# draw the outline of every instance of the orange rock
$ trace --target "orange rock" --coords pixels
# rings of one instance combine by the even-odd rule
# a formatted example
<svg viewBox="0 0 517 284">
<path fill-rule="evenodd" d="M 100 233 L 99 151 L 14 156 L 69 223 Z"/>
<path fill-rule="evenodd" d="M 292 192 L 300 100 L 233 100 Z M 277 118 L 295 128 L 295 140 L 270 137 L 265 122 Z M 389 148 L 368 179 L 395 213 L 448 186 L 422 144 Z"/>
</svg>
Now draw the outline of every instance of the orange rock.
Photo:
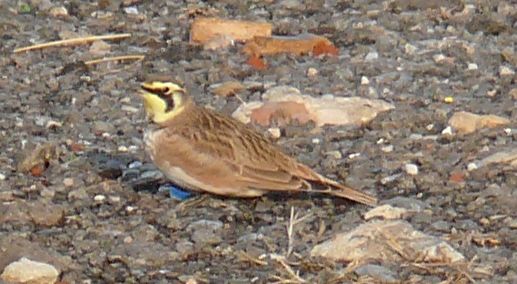
<svg viewBox="0 0 517 284">
<path fill-rule="evenodd" d="M 268 23 L 247 21 L 233 20 L 223 19 L 214 17 L 210 18 L 200 17 L 202 18 L 196 18 L 192 24 L 190 34 L 190 39 L 191 43 L 206 44 L 212 41 L 222 38 L 229 38 L 236 41 L 245 41 L 251 39 L 255 36 L 262 36 L 267 37 L 271 36 L 272 29 L 272 25 Z"/>
<path fill-rule="evenodd" d="M 510 123 L 509 119 L 494 115 L 480 115 L 464 111 L 460 111 L 453 114 L 453 115 L 449 120 L 449 125 L 456 129 L 459 133 L 464 134 L 468 134 L 473 132 L 479 129 L 486 128 L 491 128 L 503 125 Z"/>
<path fill-rule="evenodd" d="M 251 121 L 260 125 L 264 126 L 268 126 L 274 121 L 281 126 L 289 124 L 290 122 L 297 121 L 302 124 L 306 123 L 314 119 L 307 109 L 305 105 L 301 103 L 289 101 L 282 102 L 268 102 L 263 105 L 259 108 L 252 110 L 251 115 Z"/>
<path fill-rule="evenodd" d="M 45 170 L 43 165 L 39 164 L 34 166 L 30 169 L 31 176 L 38 177 L 42 176 L 42 175 L 44 171 Z"/>
<path fill-rule="evenodd" d="M 247 64 L 257 70 L 264 70 L 267 68 L 267 64 L 264 61 L 264 60 L 257 56 L 250 56 L 248 60 L 247 59 Z"/>
<path fill-rule="evenodd" d="M 457 171 L 453 171 L 450 176 L 448 180 L 454 183 L 461 183 L 465 181 L 465 176 L 463 172 Z"/>
<path fill-rule="evenodd" d="M 302 34 L 297 36 L 275 36 L 271 37 L 259 36 L 255 36 L 252 40 L 247 42 L 243 48 L 243 52 L 251 56 L 272 55 L 282 53 L 288 53 L 296 55 L 302 55 L 311 53 L 315 55 L 324 54 L 338 55 L 338 50 L 327 38 L 311 34 Z"/>
</svg>

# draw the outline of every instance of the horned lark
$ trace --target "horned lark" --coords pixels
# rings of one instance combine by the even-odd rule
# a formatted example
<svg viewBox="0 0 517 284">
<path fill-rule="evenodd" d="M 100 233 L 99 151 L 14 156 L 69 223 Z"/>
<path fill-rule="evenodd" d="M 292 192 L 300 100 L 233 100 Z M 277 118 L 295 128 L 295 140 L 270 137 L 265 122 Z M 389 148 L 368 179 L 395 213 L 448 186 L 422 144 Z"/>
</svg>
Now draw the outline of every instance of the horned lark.
<svg viewBox="0 0 517 284">
<path fill-rule="evenodd" d="M 152 81 L 141 84 L 141 93 L 147 115 L 154 124 L 144 135 L 146 150 L 151 159 L 167 178 L 183 188 L 231 197 L 256 197 L 272 191 L 283 192 L 321 192 L 369 205 L 377 204 L 376 198 L 338 183 L 319 174 L 285 154 L 259 133 L 239 121 L 211 110 L 197 106 L 183 88 L 171 82 Z M 312 189 L 313 185 L 319 185 L 321 189 Z"/>
</svg>

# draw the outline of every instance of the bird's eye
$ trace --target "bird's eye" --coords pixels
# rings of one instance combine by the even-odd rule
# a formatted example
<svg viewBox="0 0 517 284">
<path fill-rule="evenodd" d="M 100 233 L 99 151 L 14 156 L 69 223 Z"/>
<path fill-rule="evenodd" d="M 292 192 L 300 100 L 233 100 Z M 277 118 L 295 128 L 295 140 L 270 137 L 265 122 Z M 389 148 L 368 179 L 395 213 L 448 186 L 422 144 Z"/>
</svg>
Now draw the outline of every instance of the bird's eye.
<svg viewBox="0 0 517 284">
<path fill-rule="evenodd" d="M 171 93 L 170 92 L 170 88 L 169 87 L 165 87 L 164 89 L 164 93 L 167 94 Z"/>
</svg>

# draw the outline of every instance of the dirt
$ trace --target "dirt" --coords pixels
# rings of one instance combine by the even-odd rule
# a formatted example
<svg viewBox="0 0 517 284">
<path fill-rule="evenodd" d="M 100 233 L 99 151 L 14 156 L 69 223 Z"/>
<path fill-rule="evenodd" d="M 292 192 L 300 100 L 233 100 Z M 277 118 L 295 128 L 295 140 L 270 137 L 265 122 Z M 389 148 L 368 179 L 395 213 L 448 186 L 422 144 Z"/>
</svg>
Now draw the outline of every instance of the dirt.
<svg viewBox="0 0 517 284">
<path fill-rule="evenodd" d="M 50 263 L 60 270 L 63 283 L 183 283 L 193 278 L 199 283 L 268 283 L 287 279 L 312 283 L 345 283 L 359 281 L 375 281 L 420 283 L 457 282 L 517 283 L 517 172 L 515 164 L 502 162 L 471 169 L 468 164 L 498 152 L 512 151 L 517 146 L 516 48 L 517 7 L 510 1 L 296 1 L 110 1 L 4 1 L 0 3 L 0 244 L 0 271 L 9 263 L 22 257 Z M 385 100 L 396 106 L 363 127 L 335 126 L 314 130 L 313 125 L 283 126 L 278 143 L 289 153 L 321 173 L 378 196 L 382 203 L 406 208 L 420 207 L 426 210 L 405 219 L 416 229 L 445 240 L 472 262 L 470 267 L 403 265 L 378 262 L 350 270 L 351 264 L 311 258 L 310 249 L 323 241 L 362 224 L 367 207 L 342 200 L 316 195 L 269 196 L 250 200 L 229 199 L 205 195 L 181 202 L 171 198 L 160 187 L 164 180 L 143 152 L 142 134 L 147 124 L 137 92 L 139 83 L 155 73 L 183 82 L 198 103 L 231 114 L 241 103 L 236 97 L 213 96 L 209 91 L 211 86 L 228 81 L 255 82 L 255 87 L 238 92 L 243 101 L 259 100 L 262 93 L 273 86 L 290 85 L 309 95 L 361 96 Z M 306 31 L 329 38 L 339 49 L 339 56 L 305 56 L 275 55 L 267 58 L 267 70 L 258 71 L 246 64 L 247 56 L 239 51 L 242 44 L 222 50 L 210 51 L 188 43 L 190 22 L 201 15 L 272 22 L 274 34 L 293 35 Z M 467 135 L 441 134 L 455 111 L 498 115 L 511 120 L 507 126 L 481 129 Z M 128 32 L 132 37 L 95 45 L 85 44 L 13 53 L 14 48 L 66 38 Z M 145 60 L 86 64 L 84 62 L 104 56 L 145 55 Z M 290 255 L 287 230 L 291 208 L 304 218 L 293 227 Z M 38 155 L 37 167 L 22 162 L 41 147 L 54 147 L 50 155 Z M 407 164 L 417 165 L 418 172 L 406 173 Z M 286 256 L 288 267 L 270 256 Z M 310 68 L 317 69 L 317 75 L 306 75 Z"/>
</svg>

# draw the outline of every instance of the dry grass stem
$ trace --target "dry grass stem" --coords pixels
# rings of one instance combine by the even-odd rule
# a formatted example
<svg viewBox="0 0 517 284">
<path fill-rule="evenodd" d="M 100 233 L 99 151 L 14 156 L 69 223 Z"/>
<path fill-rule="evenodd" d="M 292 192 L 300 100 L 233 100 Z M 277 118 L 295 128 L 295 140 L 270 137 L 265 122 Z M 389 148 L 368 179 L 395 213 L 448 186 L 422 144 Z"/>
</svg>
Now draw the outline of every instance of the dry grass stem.
<svg viewBox="0 0 517 284">
<path fill-rule="evenodd" d="M 108 35 L 94 36 L 75 38 L 63 40 L 54 41 L 45 43 L 37 44 L 16 49 L 12 52 L 17 53 L 34 50 L 48 48 L 48 47 L 63 46 L 71 45 L 84 44 L 92 42 L 98 40 L 113 40 L 127 38 L 132 35 L 129 33 L 122 34 L 112 34 Z"/>
<path fill-rule="evenodd" d="M 134 60 L 137 62 L 142 60 L 146 57 L 143 55 L 123 55 L 125 56 L 108 57 L 97 59 L 86 61 L 84 62 L 86 66 L 87 65 L 91 65 L 108 62 L 117 61 L 130 60 Z"/>
<path fill-rule="evenodd" d="M 281 283 L 308 283 L 302 278 L 301 278 L 297 272 L 295 272 L 287 262 L 285 257 L 280 255 L 275 254 L 271 254 L 270 257 L 274 260 L 278 262 L 285 270 L 291 278 L 289 279 L 283 279 Z M 283 282 L 287 280 L 289 282 Z M 275 277 L 279 279 L 281 278 Z"/>
</svg>

